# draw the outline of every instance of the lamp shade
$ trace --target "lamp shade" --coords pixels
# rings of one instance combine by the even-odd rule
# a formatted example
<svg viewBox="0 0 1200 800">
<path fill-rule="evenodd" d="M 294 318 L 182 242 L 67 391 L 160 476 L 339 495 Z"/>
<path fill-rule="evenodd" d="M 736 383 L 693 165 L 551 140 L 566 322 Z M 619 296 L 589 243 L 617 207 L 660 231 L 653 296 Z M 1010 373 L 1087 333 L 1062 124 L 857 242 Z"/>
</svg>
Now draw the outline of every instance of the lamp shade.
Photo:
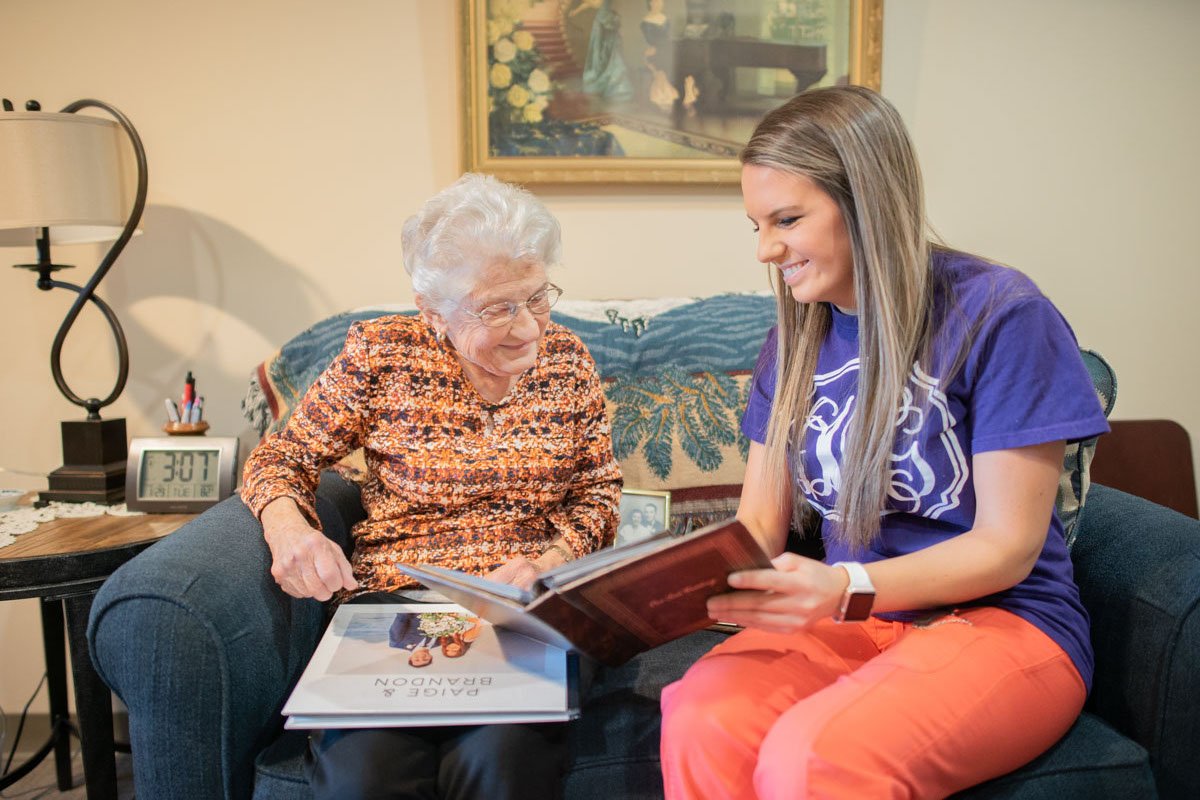
<svg viewBox="0 0 1200 800">
<path fill-rule="evenodd" d="M 133 194 L 132 171 L 121 127 L 114 121 L 75 113 L 21 112 L 0 112 L 0 246 L 32 246 L 43 227 L 50 228 L 51 242 L 64 244 L 116 240 L 126 223 Z"/>
</svg>

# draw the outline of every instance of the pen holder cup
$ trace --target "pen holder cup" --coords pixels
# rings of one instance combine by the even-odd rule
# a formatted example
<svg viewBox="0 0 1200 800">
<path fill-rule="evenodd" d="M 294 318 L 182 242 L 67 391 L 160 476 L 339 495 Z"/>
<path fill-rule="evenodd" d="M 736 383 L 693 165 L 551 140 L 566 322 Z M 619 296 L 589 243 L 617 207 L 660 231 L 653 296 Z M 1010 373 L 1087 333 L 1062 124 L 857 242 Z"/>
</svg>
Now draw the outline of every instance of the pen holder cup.
<svg viewBox="0 0 1200 800">
<path fill-rule="evenodd" d="M 209 428 L 209 424 L 206 420 L 195 423 L 169 422 L 164 424 L 163 431 L 169 435 L 176 436 L 189 436 L 204 435 Z"/>
</svg>

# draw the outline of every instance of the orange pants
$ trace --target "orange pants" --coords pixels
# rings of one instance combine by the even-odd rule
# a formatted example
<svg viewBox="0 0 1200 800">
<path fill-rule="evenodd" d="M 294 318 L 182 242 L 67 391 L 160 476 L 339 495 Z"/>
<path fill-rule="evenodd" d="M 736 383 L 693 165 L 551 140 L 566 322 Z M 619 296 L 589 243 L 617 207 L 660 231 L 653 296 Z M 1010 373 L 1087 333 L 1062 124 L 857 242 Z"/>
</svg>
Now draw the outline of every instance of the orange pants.
<svg viewBox="0 0 1200 800">
<path fill-rule="evenodd" d="M 1061 647 L 1028 621 L 997 608 L 977 608 L 942 617 L 927 626 L 871 619 L 862 623 L 821 622 L 807 631 L 784 635 L 747 629 L 714 648 L 662 693 L 663 720 L 661 753 L 667 799 L 794 798 L 939 798 L 1015 769 L 1045 751 L 1066 732 L 1081 711 L 1087 692 L 1076 668 Z"/>
</svg>

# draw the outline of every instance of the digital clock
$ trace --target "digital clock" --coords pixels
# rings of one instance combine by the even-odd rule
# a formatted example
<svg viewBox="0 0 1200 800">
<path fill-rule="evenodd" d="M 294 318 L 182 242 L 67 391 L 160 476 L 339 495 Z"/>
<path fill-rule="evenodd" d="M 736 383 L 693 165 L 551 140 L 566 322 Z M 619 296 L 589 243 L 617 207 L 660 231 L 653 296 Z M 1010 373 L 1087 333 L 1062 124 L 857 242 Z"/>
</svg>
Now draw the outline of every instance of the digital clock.
<svg viewBox="0 0 1200 800">
<path fill-rule="evenodd" d="M 126 468 L 126 504 L 129 509 L 154 513 L 189 513 L 202 511 L 231 495 L 234 488 L 238 446 L 237 437 L 136 437 L 131 440 Z"/>
</svg>

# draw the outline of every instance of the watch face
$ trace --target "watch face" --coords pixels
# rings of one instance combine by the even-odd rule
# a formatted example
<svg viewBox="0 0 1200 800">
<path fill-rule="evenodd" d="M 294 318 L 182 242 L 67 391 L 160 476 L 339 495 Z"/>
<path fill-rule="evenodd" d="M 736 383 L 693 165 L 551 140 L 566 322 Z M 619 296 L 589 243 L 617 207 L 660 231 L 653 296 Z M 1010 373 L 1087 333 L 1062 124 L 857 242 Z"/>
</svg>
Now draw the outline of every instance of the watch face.
<svg viewBox="0 0 1200 800">
<path fill-rule="evenodd" d="M 843 621 L 864 621 L 868 619 L 876 596 L 872 593 L 852 593 L 845 601 L 845 611 L 843 617 Z"/>
<path fill-rule="evenodd" d="M 180 450 L 148 449 L 143 451 L 137 494 L 138 499 L 185 500 L 207 501 L 217 499 L 219 495 L 219 481 L 220 449 L 186 449 Z"/>
</svg>

